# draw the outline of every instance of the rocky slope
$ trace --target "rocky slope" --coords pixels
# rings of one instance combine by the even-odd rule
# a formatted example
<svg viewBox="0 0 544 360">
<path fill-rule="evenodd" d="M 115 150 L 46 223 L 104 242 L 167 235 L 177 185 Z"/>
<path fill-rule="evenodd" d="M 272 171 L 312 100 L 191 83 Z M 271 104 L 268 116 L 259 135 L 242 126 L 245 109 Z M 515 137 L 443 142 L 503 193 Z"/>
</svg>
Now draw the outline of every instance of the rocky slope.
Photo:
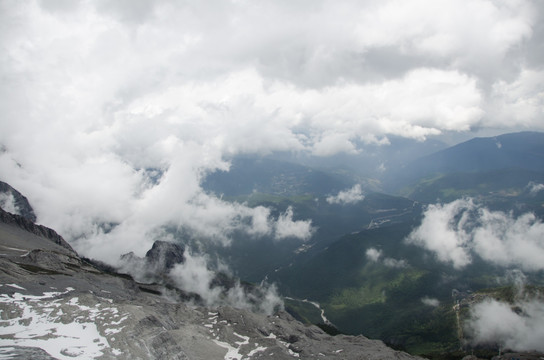
<svg viewBox="0 0 544 360">
<path fill-rule="evenodd" d="M 362 336 L 329 336 L 317 327 L 303 325 L 283 310 L 269 316 L 225 306 L 217 307 L 196 306 L 193 302 L 182 302 L 181 290 L 161 285 L 138 283 L 128 276 L 101 269 L 82 258 L 54 231 L 34 224 L 22 217 L 0 210 L 0 315 L 0 358 L 34 359 L 112 358 L 125 359 L 293 359 L 416 359 L 408 354 L 392 350 L 379 341 L 370 340 Z"/>
</svg>

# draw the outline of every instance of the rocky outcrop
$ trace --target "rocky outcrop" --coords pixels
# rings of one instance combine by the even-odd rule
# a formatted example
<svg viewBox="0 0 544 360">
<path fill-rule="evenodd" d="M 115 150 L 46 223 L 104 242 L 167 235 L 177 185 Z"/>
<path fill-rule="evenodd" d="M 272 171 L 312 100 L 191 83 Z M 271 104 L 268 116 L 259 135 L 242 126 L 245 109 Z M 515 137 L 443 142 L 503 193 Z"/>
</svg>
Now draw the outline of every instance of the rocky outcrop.
<svg viewBox="0 0 544 360">
<path fill-rule="evenodd" d="M 159 266 L 164 269 L 164 273 L 165 272 L 172 269 L 175 265 L 184 261 L 184 247 L 175 243 L 163 241 L 155 241 L 153 244 L 151 249 L 146 253 L 145 258 L 149 266 Z"/>
<path fill-rule="evenodd" d="M 184 247 L 172 242 L 158 240 L 153 243 L 152 247 L 143 258 L 136 255 L 132 252 L 124 254 L 120 257 L 120 263 L 118 267 L 118 272 L 126 273 L 134 276 L 137 281 L 148 283 L 168 283 L 168 274 L 172 268 L 176 265 L 184 262 Z"/>
<path fill-rule="evenodd" d="M 47 240 L 51 241 L 56 244 L 63 247 L 68 250 L 75 253 L 72 247 L 55 231 L 47 227 L 40 225 L 38 225 L 31 221 L 27 218 L 21 215 L 18 215 L 7 212 L 0 208 L 0 222 L 6 224 L 15 226 L 28 232 Z"/>
<path fill-rule="evenodd" d="M 9 205 L 11 205 L 17 210 L 17 214 L 22 216 L 32 222 L 36 222 L 37 219 L 33 209 L 30 204 L 26 197 L 24 196 L 18 191 L 5 182 L 0 181 L 0 195 L 4 195 L 6 201 L 8 199 L 13 203 Z M 3 209 L 9 212 L 11 210 Z"/>
</svg>

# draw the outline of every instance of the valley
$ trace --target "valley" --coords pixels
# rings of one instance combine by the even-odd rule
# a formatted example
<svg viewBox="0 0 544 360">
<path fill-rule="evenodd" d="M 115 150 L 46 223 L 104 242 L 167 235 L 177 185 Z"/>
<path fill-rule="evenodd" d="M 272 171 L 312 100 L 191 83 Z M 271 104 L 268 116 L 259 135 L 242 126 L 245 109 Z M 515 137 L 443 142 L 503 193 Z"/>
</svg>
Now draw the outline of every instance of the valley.
<svg viewBox="0 0 544 360">
<path fill-rule="evenodd" d="M 282 302 L 258 297 L 259 287 L 247 285 L 241 288 L 229 282 L 220 274 L 214 274 L 224 282 L 216 282 L 214 288 L 223 301 L 210 304 L 198 293 L 190 293 L 176 286 L 174 274 L 167 272 L 163 266 L 175 268 L 186 264 L 190 258 L 171 256 L 173 252 L 184 252 L 172 244 L 156 243 L 143 260 L 148 268 L 155 268 L 153 282 L 137 282 L 129 275 L 118 272 L 104 264 L 81 257 L 52 230 L 35 224 L 26 218 L 0 210 L 0 324 L 0 357 L 22 359 L 175 359 L 314 359 L 320 357 L 334 359 L 364 359 L 378 360 L 384 357 L 408 360 L 419 358 L 387 347 L 381 342 L 360 336 L 330 336 L 317 327 L 299 322 L 283 309 Z M 256 308 L 236 306 L 228 298 L 231 291 L 236 291 L 238 298 L 242 296 L 254 301 Z M 277 308 L 266 311 L 261 306 L 270 300 Z"/>
<path fill-rule="evenodd" d="M 544 191 L 535 191 L 536 185 L 544 183 L 544 134 L 520 133 L 473 140 L 407 164 L 400 175 L 397 171 L 383 174 L 379 181 L 367 180 L 359 183 L 374 184 L 371 188 L 363 186 L 364 199 L 355 202 L 329 203 L 327 198 L 358 183 L 358 177 L 336 178 L 329 176 L 329 189 L 317 193 L 313 182 L 324 175 L 313 178 L 310 170 L 303 171 L 303 164 L 281 168 L 276 161 L 274 171 L 296 171 L 305 175 L 304 180 L 288 175 L 275 177 L 295 181 L 288 189 L 298 189 L 297 193 L 288 194 L 275 191 L 274 177 L 268 175 L 265 184 L 254 185 L 245 195 L 239 187 L 234 195 L 227 187 L 244 174 L 236 160 L 231 172 L 220 174 L 221 180 L 208 188 L 232 201 L 269 207 L 280 213 L 291 206 L 299 219 L 311 219 L 316 231 L 307 243 L 283 241 L 270 246 L 265 241 L 240 237 L 232 247 L 216 249 L 230 263 L 239 276 L 257 281 L 264 278 L 277 284 L 281 293 L 289 297 L 286 306 L 300 319 L 309 323 L 324 323 L 317 308 L 307 301 L 319 303 L 331 323 L 341 332 L 351 334 L 364 334 L 413 353 L 437 359 L 445 358 L 461 349 L 486 352 L 471 338 L 474 334 L 464 330 L 470 322 L 469 306 L 462 302 L 461 316 L 457 297 L 451 293 L 474 294 L 485 289 L 495 289 L 509 282 L 507 274 L 517 268 L 516 262 L 508 261 L 501 265 L 475 253 L 470 256 L 470 263 L 458 268 L 443 261 L 433 253 L 407 240 L 427 215 L 429 205 L 472 199 L 475 209 L 457 213 L 444 231 L 473 231 L 484 220 L 477 215 L 484 209 L 492 214 L 508 214 L 514 218 L 528 213 L 536 215 L 536 227 L 544 217 Z M 525 272 L 525 282 L 537 286 L 544 286 L 544 274 L 541 267 Z M 462 230 L 457 222 L 461 216 L 473 216 L 472 224 Z M 466 244 L 458 249 L 469 252 L 473 245 Z M 542 235 L 537 235 L 538 246 L 542 249 Z M 376 183 L 384 184 L 380 192 L 376 192 Z M 245 161 L 243 166 L 252 168 L 251 161 Z M 398 195 L 385 195 L 386 189 Z"/>
<path fill-rule="evenodd" d="M 243 310 L 230 310 L 229 305 L 252 312 L 272 314 L 280 302 L 265 303 L 280 294 L 285 312 L 281 321 L 301 321 L 296 327 L 316 325 L 331 336 L 363 336 L 380 341 L 395 349 L 431 359 L 460 359 L 469 352 L 488 359 L 500 349 L 543 351 L 529 334 L 526 345 L 519 347 L 520 340 L 508 331 L 500 334 L 489 333 L 487 319 L 495 311 L 501 311 L 530 329 L 537 322 L 544 292 L 544 268 L 538 263 L 543 250 L 544 174 L 540 161 L 544 156 L 544 134 L 518 133 L 492 139 L 473 140 L 406 163 L 400 176 L 397 170 L 386 171 L 376 178 L 365 178 L 362 171 L 349 171 L 346 165 L 311 167 L 276 157 L 232 159 L 230 170 L 211 173 L 201 183 L 208 194 L 234 205 L 268 209 L 270 218 L 309 222 L 311 234 L 308 238 L 288 237 L 279 239 L 273 233 L 258 235 L 234 230 L 228 246 L 177 227 L 163 228 L 170 241 L 155 243 L 144 258 L 128 252 L 114 267 L 87 258 L 91 267 L 82 269 L 92 274 L 103 271 L 115 277 L 120 272 L 140 282 L 137 287 L 145 293 L 145 304 L 158 301 L 153 296 L 168 294 L 170 301 L 197 303 L 200 310 L 183 309 L 193 318 L 200 315 L 199 336 L 205 336 L 207 327 L 213 332 L 215 347 L 206 344 L 206 351 L 217 353 L 227 350 L 226 358 L 255 358 L 274 349 L 287 357 L 310 356 L 310 349 L 275 340 L 276 332 L 261 332 L 254 347 L 247 347 L 251 334 L 242 329 L 230 331 L 225 326 L 216 329 L 219 323 L 236 324 L 224 314 Z M 9 280 L 2 289 L 5 293 L 2 305 L 22 308 L 21 296 L 12 292 L 29 285 Z M 116 354 L 119 348 L 103 351 L 105 343 L 120 344 L 105 335 L 119 331 L 104 324 L 97 343 L 86 350 L 98 354 Z M 24 197 L 6 184 L 3 192 L 11 194 L 24 214 L 32 214 L 32 209 Z M 64 312 L 79 304 L 65 296 L 73 289 L 50 296 L 64 299 L 60 308 Z M 510 145 L 517 147 L 504 160 L 498 151 L 508 150 Z M 36 271 L 36 264 L 26 264 L 25 271 Z M 60 355 L 67 356 L 76 350 L 69 349 Z M 77 295 L 83 301 L 98 301 Z"/>
</svg>

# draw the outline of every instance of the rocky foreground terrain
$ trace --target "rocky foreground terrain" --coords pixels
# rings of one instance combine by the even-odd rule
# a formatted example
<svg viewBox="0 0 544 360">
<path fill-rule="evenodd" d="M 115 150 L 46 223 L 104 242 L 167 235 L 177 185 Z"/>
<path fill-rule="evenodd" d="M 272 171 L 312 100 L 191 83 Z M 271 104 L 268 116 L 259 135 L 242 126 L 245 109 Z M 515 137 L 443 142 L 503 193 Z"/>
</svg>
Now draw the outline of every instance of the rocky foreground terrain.
<svg viewBox="0 0 544 360">
<path fill-rule="evenodd" d="M 417 359 L 413 356 L 387 348 L 382 342 L 368 339 L 362 336 L 330 336 L 317 327 L 304 325 L 282 310 L 269 316 L 226 306 L 208 307 L 195 305 L 194 301 L 186 302 L 180 301 L 179 290 L 163 285 L 138 283 L 129 276 L 109 271 L 82 258 L 53 230 L 37 225 L 30 219 L 0 210 L 0 358 L 35 359 L 111 359 L 278 359 Z"/>
</svg>

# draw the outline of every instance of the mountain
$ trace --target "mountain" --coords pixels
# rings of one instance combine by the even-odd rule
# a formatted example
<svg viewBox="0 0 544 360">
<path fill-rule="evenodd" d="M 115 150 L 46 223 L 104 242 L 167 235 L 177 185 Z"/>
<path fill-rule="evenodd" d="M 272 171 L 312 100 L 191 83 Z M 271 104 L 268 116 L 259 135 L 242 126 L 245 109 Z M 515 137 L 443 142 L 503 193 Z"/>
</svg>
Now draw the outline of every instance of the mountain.
<svg viewBox="0 0 544 360">
<path fill-rule="evenodd" d="M 472 197 L 476 198 L 490 208 L 507 212 L 513 210 L 517 213 L 532 212 L 544 217 L 544 210 L 541 205 L 544 201 L 544 191 L 535 191 L 536 184 L 544 184 L 544 173 L 530 170 L 509 168 L 487 171 L 466 173 L 458 172 L 441 175 L 430 179 L 425 179 L 413 186 L 404 189 L 406 197 L 423 203 L 450 202 L 463 197 Z M 513 208 L 512 204 L 517 204 Z"/>
<path fill-rule="evenodd" d="M 420 158 L 400 168 L 385 181 L 387 189 L 399 189 L 423 178 L 430 178 L 449 173 L 459 173 L 482 172 L 503 169 L 517 169 L 538 172 L 544 172 L 544 133 L 536 132 L 522 132 L 501 135 L 496 137 L 476 138 Z"/>
<path fill-rule="evenodd" d="M 147 357 L 160 358 L 163 350 L 184 352 L 189 358 L 212 358 L 221 351 L 250 358 L 270 356 L 311 358 L 322 353 L 328 358 L 358 358 L 356 353 L 364 354 L 369 343 L 359 334 L 383 341 L 396 349 L 435 359 L 460 359 L 466 354 L 458 349 L 469 340 L 462 335 L 464 322 L 470 323 L 474 298 L 485 303 L 503 290 L 495 290 L 509 281 L 506 277 L 517 263 L 504 266 L 489 263 L 475 253 L 470 264 L 457 269 L 438 260 L 433 252 L 404 241 L 410 233 L 421 225 L 429 204 L 450 202 L 466 196 L 472 197 L 478 209 L 500 210 L 508 218 L 532 212 L 536 226 L 544 217 L 543 133 L 517 133 L 488 138 L 478 138 L 435 152 L 430 151 L 442 144 L 393 146 L 382 152 L 394 154 L 399 149 L 398 157 L 386 163 L 381 182 L 364 177 L 368 172 L 364 169 L 353 172 L 347 167 L 317 161 L 312 168 L 310 158 L 296 164 L 277 155 L 265 158 L 240 157 L 232 159 L 230 172 L 214 172 L 203 179 L 203 188 L 227 201 L 268 207 L 272 221 L 292 210 L 293 220 L 311 220 L 314 235 L 306 241 L 294 238 L 279 240 L 272 235 L 257 237 L 234 231 L 231 247 L 224 247 L 191 235 L 179 228 L 165 229 L 175 242 L 156 242 L 143 258 L 125 253 L 117 269 L 79 256 L 66 246 L 64 255 L 31 250 L 40 248 L 36 243 L 12 239 L 47 238 L 58 240 L 59 236 L 21 216 L 6 214 L 0 233 L 7 240 L 1 266 L 8 269 L 1 279 L 4 303 L 15 303 L 14 313 L 25 311 L 23 297 L 46 296 L 49 284 L 67 293 L 55 295 L 62 304 L 85 300 L 84 306 L 100 308 L 109 303 L 129 318 L 119 325 L 96 321 L 98 334 L 107 340 L 108 347 L 139 356 L 145 347 L 151 349 Z M 220 301 L 211 302 L 199 292 L 184 291 L 171 274 L 176 271 L 188 271 L 189 249 L 198 249 L 210 259 L 221 259 L 232 269 L 235 276 L 215 271 L 205 285 Z M 261 313 L 268 293 L 258 283 L 273 282 L 284 297 L 284 310 L 267 317 Z M 542 270 L 524 274 L 527 283 L 540 289 L 544 282 Z M 396 173 L 388 166 L 402 159 L 411 159 L 417 153 L 425 156 L 401 166 Z M 140 329 L 136 323 L 149 319 L 156 334 Z M 252 300 L 237 308 L 229 301 L 239 296 Z M 194 331 L 199 349 L 187 342 L 185 335 Z M 390 195 L 375 191 L 382 185 L 403 196 Z M 9 190 L 7 203 L 13 210 L 16 196 Z M 316 324 L 327 332 L 349 334 L 331 337 L 311 325 Z M 198 283 L 202 283 L 199 272 L 185 272 Z M 357 191 L 354 202 L 338 195 Z M 141 339 L 131 349 L 129 337 L 141 335 Z M 78 316 L 93 317 L 91 313 L 72 313 L 69 323 Z M 518 314 L 522 307 L 512 301 L 511 310 Z M 499 345 L 491 342 L 484 350 L 497 350 Z M 467 226 L 477 226 L 479 219 L 467 220 Z M 403 154 L 401 150 L 413 147 L 415 153 Z M 105 350 L 103 354 L 107 357 L 118 350 Z M 397 356 L 388 349 L 383 357 Z M 49 317 L 65 323 L 66 317 Z M 374 166 L 384 159 L 372 159 Z M 157 340 L 157 334 L 164 334 L 165 339 Z M 65 307 L 62 314 L 75 310 Z M 48 285 L 32 290 L 42 282 Z M 463 217 L 478 214 L 468 211 Z M 107 343 L 98 337 L 98 344 Z M 120 326 L 126 326 L 113 336 Z M 29 348 L 17 348 L 21 353 Z"/>
<path fill-rule="evenodd" d="M 313 359 L 321 357 L 329 359 L 416 359 L 416 357 L 388 348 L 380 341 L 370 340 L 362 336 L 328 335 L 319 328 L 302 324 L 282 309 L 271 316 L 225 306 L 202 306 L 194 302 L 186 303 L 180 294 L 184 291 L 160 283 L 144 284 L 136 282 L 129 276 L 117 273 L 110 268 L 82 258 L 51 229 L 29 224 L 29 219 L 0 210 L 0 300 L 2 312 L 0 342 L 0 352 L 4 358 L 33 359 L 68 359 L 72 358 L 123 359 L 250 359 L 264 358 L 285 359 Z M 182 249 L 158 242 L 145 258 L 151 261 L 165 261 L 169 266 L 182 260 L 180 256 Z"/>
<path fill-rule="evenodd" d="M 218 171 L 207 175 L 203 181 L 202 185 L 205 190 L 213 192 L 219 195 L 232 196 L 247 195 L 253 192 L 271 194 L 281 196 L 290 196 L 308 194 L 323 194 L 337 192 L 356 183 L 362 185 L 364 189 L 371 191 L 383 191 L 379 181 L 389 173 L 409 162 L 447 147 L 445 143 L 431 139 L 423 142 L 399 137 L 391 136 L 386 144 L 357 144 L 361 151 L 355 154 L 340 154 L 329 156 L 318 156 L 302 153 L 278 152 L 262 157 L 239 156 L 232 159 L 229 171 Z"/>
<path fill-rule="evenodd" d="M 388 172 L 424 156 L 431 154 L 448 147 L 445 143 L 435 139 L 429 139 L 422 141 L 395 136 L 390 136 L 377 143 L 365 143 L 361 141 L 355 141 L 356 146 L 359 151 L 355 153 L 343 153 L 327 156 L 317 156 L 305 153 L 290 153 L 282 152 L 271 154 L 269 157 L 273 159 L 297 164 L 316 169 L 321 169 L 325 171 L 337 171 L 346 174 L 356 175 L 361 178 L 367 178 L 380 179 Z M 378 187 L 372 190 L 380 190 Z"/>
</svg>

